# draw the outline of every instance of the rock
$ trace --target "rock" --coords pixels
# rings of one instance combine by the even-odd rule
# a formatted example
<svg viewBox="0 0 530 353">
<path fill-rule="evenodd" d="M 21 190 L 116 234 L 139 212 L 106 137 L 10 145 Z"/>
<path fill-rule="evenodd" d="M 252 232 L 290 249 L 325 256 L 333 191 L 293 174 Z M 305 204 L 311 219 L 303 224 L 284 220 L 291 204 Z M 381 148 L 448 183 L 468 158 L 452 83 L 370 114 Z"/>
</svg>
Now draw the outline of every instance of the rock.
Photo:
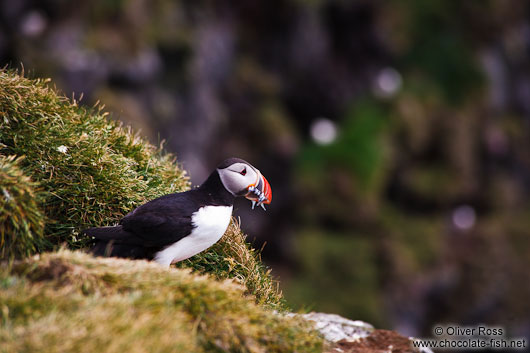
<svg viewBox="0 0 530 353">
<path fill-rule="evenodd" d="M 350 320 L 335 314 L 321 313 L 312 312 L 307 314 L 288 314 L 288 316 L 298 316 L 310 321 L 314 322 L 315 329 L 319 331 L 330 344 L 327 353 L 392 353 L 433 353 L 430 349 L 426 348 L 417 349 L 413 348 L 412 343 L 413 338 L 403 336 L 393 331 L 374 329 L 373 325 L 357 320 Z"/>
<path fill-rule="evenodd" d="M 321 313 L 312 312 L 307 314 L 298 314 L 297 316 L 303 317 L 305 319 L 315 322 L 315 328 L 323 335 L 325 339 L 331 342 L 337 342 L 342 340 L 351 341 L 355 341 L 368 336 L 374 331 L 374 327 L 371 325 L 362 321 L 356 320 L 350 320 L 335 314 Z"/>
</svg>

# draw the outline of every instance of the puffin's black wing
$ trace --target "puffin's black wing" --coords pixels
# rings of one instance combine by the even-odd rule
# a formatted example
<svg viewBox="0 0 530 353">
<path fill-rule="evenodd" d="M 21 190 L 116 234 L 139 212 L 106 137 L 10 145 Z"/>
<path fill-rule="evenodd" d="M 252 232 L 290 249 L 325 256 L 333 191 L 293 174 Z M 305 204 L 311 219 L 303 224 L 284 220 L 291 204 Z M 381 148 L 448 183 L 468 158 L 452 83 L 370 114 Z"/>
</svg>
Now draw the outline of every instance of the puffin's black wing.
<svg viewBox="0 0 530 353">
<path fill-rule="evenodd" d="M 130 240 L 134 242 L 136 238 L 141 239 L 142 244 L 149 247 L 166 246 L 172 244 L 190 234 L 194 227 L 192 223 L 192 216 L 199 208 L 199 206 L 193 197 L 193 193 L 189 192 L 163 196 L 147 203 L 139 207 L 124 217 L 120 222 L 123 231 L 130 233 L 135 236 Z"/>
<path fill-rule="evenodd" d="M 163 247 L 172 244 L 190 234 L 195 226 L 192 223 L 192 216 L 200 207 L 192 192 L 185 192 L 183 193 L 166 195 L 151 201 L 139 207 L 125 216 L 120 222 L 119 226 L 109 227 L 103 227 L 91 228 L 84 231 L 85 234 L 92 236 L 99 240 L 108 241 L 113 241 L 114 244 L 125 244 L 136 245 L 146 247 Z"/>
<path fill-rule="evenodd" d="M 170 219 L 166 219 L 161 222 L 150 223 L 156 219 L 156 214 L 152 214 L 146 213 L 139 217 L 132 217 L 125 222 L 125 225 L 121 224 L 116 226 L 88 228 L 82 232 L 88 235 L 92 236 L 98 240 L 107 241 L 113 241 L 114 244 L 126 244 L 147 247 L 163 247 L 172 244 L 190 234 L 193 228 L 191 224 L 191 218 Z"/>
<path fill-rule="evenodd" d="M 191 221 L 191 217 L 164 217 L 155 211 L 153 212 L 148 212 L 122 220 L 121 226 L 124 231 L 134 236 L 130 238 L 130 244 L 135 244 L 138 238 L 141 245 L 151 247 L 160 247 L 172 244 L 190 234 L 193 229 Z M 123 239 L 116 240 L 124 243 L 129 241 L 123 241 Z"/>
</svg>

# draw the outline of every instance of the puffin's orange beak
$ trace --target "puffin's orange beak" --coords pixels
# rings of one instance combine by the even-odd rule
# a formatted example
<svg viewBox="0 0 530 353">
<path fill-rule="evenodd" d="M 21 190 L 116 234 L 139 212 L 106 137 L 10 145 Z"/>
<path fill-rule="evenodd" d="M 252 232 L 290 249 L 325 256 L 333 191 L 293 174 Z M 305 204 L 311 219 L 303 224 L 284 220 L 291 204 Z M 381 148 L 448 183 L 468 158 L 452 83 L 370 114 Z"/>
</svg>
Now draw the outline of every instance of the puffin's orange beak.
<svg viewBox="0 0 530 353">
<path fill-rule="evenodd" d="M 256 204 L 261 207 L 265 210 L 264 204 L 270 204 L 272 200 L 272 190 L 269 183 L 264 176 L 259 173 L 257 183 L 249 185 L 247 188 L 248 193 L 244 196 L 248 199 L 252 201 L 253 210 Z"/>
</svg>

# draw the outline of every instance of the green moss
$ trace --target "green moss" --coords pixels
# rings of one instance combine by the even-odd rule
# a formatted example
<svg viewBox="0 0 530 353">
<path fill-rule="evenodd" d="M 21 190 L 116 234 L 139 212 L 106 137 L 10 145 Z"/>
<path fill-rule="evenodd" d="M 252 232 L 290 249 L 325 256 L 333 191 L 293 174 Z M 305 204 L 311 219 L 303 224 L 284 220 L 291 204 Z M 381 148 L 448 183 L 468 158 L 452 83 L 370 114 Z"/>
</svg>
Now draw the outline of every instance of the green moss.
<svg viewBox="0 0 530 353">
<path fill-rule="evenodd" d="M 150 262 L 97 258 L 78 252 L 60 251 L 31 258 L 15 263 L 11 268 L 0 272 L 0 310 L 2 322 L 0 328 L 1 352 L 64 352 L 68 351 L 83 352 L 100 351 L 104 346 L 106 352 L 196 352 L 213 351 L 246 352 L 319 352 L 322 348 L 322 339 L 300 319 L 288 318 L 256 304 L 252 297 L 245 295 L 246 288 L 231 281 L 214 281 L 211 277 L 195 275 L 184 269 L 165 269 Z"/>
<path fill-rule="evenodd" d="M 370 238 L 373 235 L 333 232 L 320 232 L 308 229 L 298 233 L 298 247 L 296 255 L 299 261 L 299 273 L 286 284 L 286 296 L 290 303 L 294 303 L 298 305 L 315 305 L 314 311 L 333 312 L 340 312 L 347 317 L 354 317 L 361 320 L 372 319 L 371 323 L 383 325 L 382 298 L 379 294 L 381 288 L 378 279 L 381 275 L 378 271 L 378 250 Z"/>
<path fill-rule="evenodd" d="M 420 215 L 422 216 L 406 215 L 400 210 L 390 207 L 385 207 L 381 213 L 381 223 L 385 230 L 386 240 L 392 251 L 393 260 L 396 264 L 393 269 L 394 271 L 404 273 L 409 277 L 425 269 L 429 269 L 439 261 L 439 249 L 443 248 L 443 240 L 441 236 L 445 224 L 444 219 L 437 216 Z"/>
<path fill-rule="evenodd" d="M 4 188 L 15 199 L 0 198 L 0 217 L 1 253 L 3 258 L 28 255 L 37 252 L 56 249 L 64 243 L 71 248 L 84 248 L 90 245 L 92 239 L 78 235 L 86 227 L 114 224 L 127 213 L 141 204 L 159 196 L 188 189 L 190 184 L 184 172 L 175 162 L 175 157 L 150 144 L 132 131 L 109 119 L 101 106 L 89 109 L 56 93 L 45 80 L 30 80 L 13 71 L 1 70 L 0 78 L 0 155 L 25 156 L 15 162 L 13 157 L 0 159 L 0 181 L 0 188 Z M 180 265 L 211 273 L 217 278 L 234 278 L 247 287 L 247 292 L 254 295 L 257 301 L 279 309 L 283 308 L 282 296 L 267 270 L 259 259 L 259 254 L 245 243 L 245 237 L 237 224 L 233 223 L 223 239 L 214 247 Z M 37 196 L 33 190 L 38 186 L 40 191 Z M 86 291 L 91 291 L 91 285 L 87 283 Z"/>
<path fill-rule="evenodd" d="M 427 165 L 425 166 L 411 167 L 403 176 L 403 181 L 406 187 L 414 193 L 423 199 L 432 201 L 442 205 L 447 204 L 453 199 L 458 196 L 459 189 L 462 188 L 455 181 L 457 177 L 455 172 L 444 166 L 438 165 Z"/>
<path fill-rule="evenodd" d="M 370 100 L 358 101 L 354 108 L 346 112 L 343 122 L 339 127 L 339 134 L 333 143 L 323 146 L 312 144 L 306 145 L 301 152 L 298 162 L 299 174 L 312 173 L 316 170 L 326 170 L 332 167 L 343 167 L 350 172 L 364 192 L 376 192 L 380 187 L 382 174 L 386 159 L 385 150 L 381 148 L 385 135 L 385 131 L 388 121 L 388 113 L 376 102 Z"/>
</svg>

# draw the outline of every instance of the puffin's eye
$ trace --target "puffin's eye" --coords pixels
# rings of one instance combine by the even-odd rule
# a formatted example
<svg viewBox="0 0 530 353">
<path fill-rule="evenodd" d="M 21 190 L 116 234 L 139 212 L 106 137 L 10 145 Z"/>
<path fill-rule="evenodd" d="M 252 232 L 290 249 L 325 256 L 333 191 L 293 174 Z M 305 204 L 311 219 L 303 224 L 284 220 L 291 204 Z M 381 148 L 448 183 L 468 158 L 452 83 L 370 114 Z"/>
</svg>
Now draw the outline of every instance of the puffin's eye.
<svg viewBox="0 0 530 353">
<path fill-rule="evenodd" d="M 245 168 L 239 173 L 244 176 L 245 176 L 247 171 L 246 172 L 246 168 Z"/>
</svg>

